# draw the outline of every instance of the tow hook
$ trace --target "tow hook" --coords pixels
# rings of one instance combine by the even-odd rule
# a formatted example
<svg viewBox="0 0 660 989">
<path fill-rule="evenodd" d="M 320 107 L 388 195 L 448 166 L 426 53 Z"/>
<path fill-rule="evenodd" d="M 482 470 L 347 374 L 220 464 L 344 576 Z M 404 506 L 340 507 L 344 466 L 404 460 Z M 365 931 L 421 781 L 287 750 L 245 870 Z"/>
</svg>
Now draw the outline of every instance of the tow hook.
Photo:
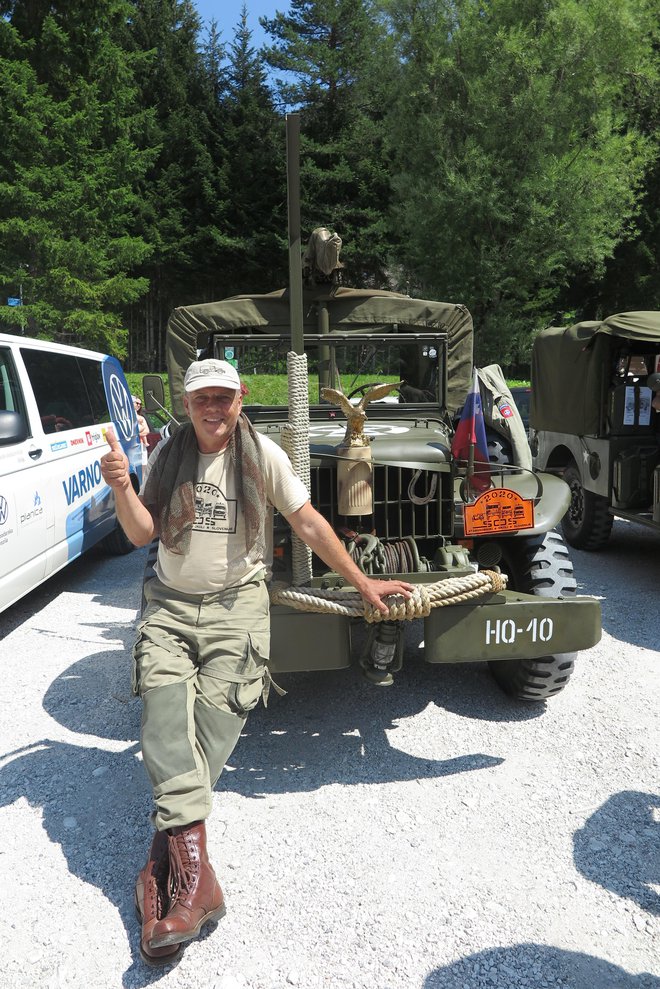
<svg viewBox="0 0 660 989">
<path fill-rule="evenodd" d="M 403 654 L 403 623 L 399 621 L 383 621 L 371 626 L 365 645 L 359 660 L 363 670 L 363 674 L 370 683 L 381 686 L 391 686 L 394 681 L 393 674 L 401 669 Z"/>
</svg>

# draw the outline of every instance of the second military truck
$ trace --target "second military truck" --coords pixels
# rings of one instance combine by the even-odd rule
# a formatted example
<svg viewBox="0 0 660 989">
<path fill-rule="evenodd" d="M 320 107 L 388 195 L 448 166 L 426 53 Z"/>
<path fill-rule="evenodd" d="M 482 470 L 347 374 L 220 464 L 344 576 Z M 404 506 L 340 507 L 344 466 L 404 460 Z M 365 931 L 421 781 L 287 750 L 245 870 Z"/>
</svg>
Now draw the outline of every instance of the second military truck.
<svg viewBox="0 0 660 989">
<path fill-rule="evenodd" d="M 564 537 L 574 547 L 586 550 L 600 550 L 607 544 L 615 515 L 660 530 L 660 413 L 653 407 L 654 396 L 660 392 L 660 311 L 642 311 L 617 314 L 600 321 L 587 321 L 566 327 L 550 327 L 539 334 L 534 343 L 532 365 L 531 445 L 539 468 L 562 476 L 570 487 L 571 499 L 561 524 Z"/>
</svg>

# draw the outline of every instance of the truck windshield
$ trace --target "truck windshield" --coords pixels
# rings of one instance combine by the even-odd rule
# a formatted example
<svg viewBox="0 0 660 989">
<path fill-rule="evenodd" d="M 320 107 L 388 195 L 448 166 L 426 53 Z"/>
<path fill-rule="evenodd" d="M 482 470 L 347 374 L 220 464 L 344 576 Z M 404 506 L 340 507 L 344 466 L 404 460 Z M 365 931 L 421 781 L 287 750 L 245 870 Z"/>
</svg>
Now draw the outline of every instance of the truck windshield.
<svg viewBox="0 0 660 989">
<path fill-rule="evenodd" d="M 390 383 L 398 386 L 387 396 L 376 400 L 373 404 L 394 404 L 409 403 L 438 406 L 443 402 L 442 385 L 444 378 L 444 350 L 442 342 L 430 335 L 354 334 L 305 337 L 305 348 L 308 364 L 308 393 L 311 406 L 326 405 L 320 391 L 325 387 L 340 391 L 356 403 L 375 384 Z M 290 348 L 289 342 L 281 337 L 263 336 L 216 337 L 213 342 L 214 357 L 229 361 L 235 365 L 247 390 L 244 405 L 286 406 L 287 402 L 287 353 Z"/>
</svg>

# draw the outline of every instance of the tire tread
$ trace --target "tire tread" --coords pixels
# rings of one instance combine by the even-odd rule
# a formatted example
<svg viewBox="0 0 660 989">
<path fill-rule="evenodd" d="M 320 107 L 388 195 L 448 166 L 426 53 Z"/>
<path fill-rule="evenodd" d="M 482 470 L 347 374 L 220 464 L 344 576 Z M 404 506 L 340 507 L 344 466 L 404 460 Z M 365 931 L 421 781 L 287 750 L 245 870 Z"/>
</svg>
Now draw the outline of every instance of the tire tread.
<svg viewBox="0 0 660 989">
<path fill-rule="evenodd" d="M 506 553 L 510 580 L 515 590 L 544 597 L 569 597 L 577 594 L 577 586 L 568 550 L 559 532 L 552 530 L 543 534 L 511 540 Z M 516 699 L 524 701 L 542 702 L 555 695 L 565 688 L 573 672 L 576 653 L 563 653 L 532 659 L 515 659 L 489 662 L 489 666 L 496 681 L 505 692 Z"/>
</svg>

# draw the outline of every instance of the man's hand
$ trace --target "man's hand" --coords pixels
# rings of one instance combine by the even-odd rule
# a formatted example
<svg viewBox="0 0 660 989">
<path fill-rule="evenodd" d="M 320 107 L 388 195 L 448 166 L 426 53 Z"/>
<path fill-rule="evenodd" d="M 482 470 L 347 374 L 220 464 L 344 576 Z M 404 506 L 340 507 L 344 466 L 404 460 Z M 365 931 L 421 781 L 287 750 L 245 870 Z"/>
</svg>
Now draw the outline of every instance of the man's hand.
<svg viewBox="0 0 660 989">
<path fill-rule="evenodd" d="M 128 467 L 129 463 L 113 431 L 111 427 L 106 430 L 106 439 L 110 449 L 100 460 L 102 477 L 111 488 L 121 490 L 131 486 Z"/>
<path fill-rule="evenodd" d="M 385 580 L 370 578 L 359 587 L 360 593 L 364 601 L 372 605 L 384 615 L 389 614 L 389 606 L 385 600 L 390 595 L 400 595 L 406 599 L 410 597 L 414 586 L 400 580 Z"/>
</svg>

